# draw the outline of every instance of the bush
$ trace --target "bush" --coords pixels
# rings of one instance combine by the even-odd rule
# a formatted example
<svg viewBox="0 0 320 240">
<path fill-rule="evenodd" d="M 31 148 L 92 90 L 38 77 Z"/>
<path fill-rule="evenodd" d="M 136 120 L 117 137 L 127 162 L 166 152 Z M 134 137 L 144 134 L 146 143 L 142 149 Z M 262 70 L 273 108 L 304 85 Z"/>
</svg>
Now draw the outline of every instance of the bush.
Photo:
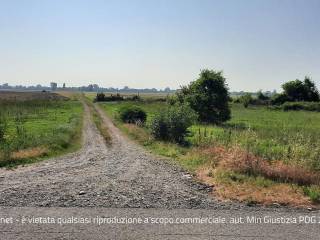
<svg viewBox="0 0 320 240">
<path fill-rule="evenodd" d="M 107 96 L 103 93 L 97 93 L 96 98 L 95 97 L 94 101 L 103 101 L 107 102 L 114 101 L 122 101 L 125 99 L 118 93 L 115 95 L 111 94 L 110 96 Z"/>
<path fill-rule="evenodd" d="M 123 106 L 119 111 L 119 116 L 122 121 L 126 123 L 136 123 L 134 124 L 140 123 L 144 124 L 146 120 L 147 116 L 146 112 L 140 108 L 135 106 Z"/>
<path fill-rule="evenodd" d="M 287 95 L 283 93 L 279 94 L 276 94 L 272 96 L 271 100 L 271 104 L 274 105 L 280 105 L 286 102 L 287 101 L 289 101 L 289 99 Z"/>
<path fill-rule="evenodd" d="M 184 143 L 184 138 L 188 132 L 187 129 L 195 122 L 197 118 L 197 114 L 188 106 L 184 104 L 177 104 L 169 106 L 166 110 L 161 112 L 154 117 L 150 127 L 151 129 L 151 133 L 155 139 L 175 142 L 178 143 Z"/>
<path fill-rule="evenodd" d="M 320 112 L 320 103 L 316 102 L 286 102 L 281 106 L 284 111 L 288 111 L 293 110 L 297 111 L 298 110 L 313 111 Z"/>
<path fill-rule="evenodd" d="M 253 100 L 252 96 L 250 96 L 252 95 L 248 93 L 244 95 L 239 98 L 239 100 L 243 105 L 246 109 L 249 105 L 250 104 L 252 104 Z"/>
<path fill-rule="evenodd" d="M 105 97 L 105 94 L 103 93 L 97 93 L 95 100 L 96 101 L 104 101 Z"/>
<path fill-rule="evenodd" d="M 259 91 L 258 91 L 257 95 L 257 99 L 261 101 L 266 101 L 270 99 L 270 97 L 267 97 L 269 96 L 263 94 L 261 90 Z"/>
</svg>

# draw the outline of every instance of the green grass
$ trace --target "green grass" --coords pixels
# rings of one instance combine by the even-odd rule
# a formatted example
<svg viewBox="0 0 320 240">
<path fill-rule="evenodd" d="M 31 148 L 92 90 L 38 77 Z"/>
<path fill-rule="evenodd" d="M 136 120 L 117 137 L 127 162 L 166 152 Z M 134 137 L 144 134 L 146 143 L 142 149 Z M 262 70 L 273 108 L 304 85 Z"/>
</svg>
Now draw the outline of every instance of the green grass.
<svg viewBox="0 0 320 240">
<path fill-rule="evenodd" d="M 54 156 L 74 150 L 80 147 L 83 108 L 81 103 L 77 100 L 71 100 L 67 101 L 61 100 L 32 100 L 21 102 L 8 102 L 4 101 L 0 102 L 0 123 L 3 134 L 0 138 L 0 166 L 14 166 L 18 164 L 28 163 L 37 161 L 44 157 Z M 28 154 L 22 157 L 14 157 L 15 153 L 40 147 L 46 150 L 39 152 L 39 156 L 35 155 L 29 158 Z"/>
<path fill-rule="evenodd" d="M 264 107 L 259 107 L 245 108 L 240 105 L 232 105 L 232 119 L 224 126 L 209 126 L 197 125 L 192 127 L 191 130 L 194 134 L 189 140 L 194 144 L 198 144 L 219 142 L 225 145 L 238 145 L 258 156 L 271 160 L 281 160 L 290 163 L 300 164 L 312 169 L 320 170 L 320 137 L 320 114 L 315 112 L 295 111 L 284 112 L 279 110 L 271 110 Z"/>
<path fill-rule="evenodd" d="M 314 203 L 320 203 L 320 190 L 319 186 L 307 186 L 309 187 L 304 187 L 303 190 L 305 195 L 309 197 Z"/>
</svg>

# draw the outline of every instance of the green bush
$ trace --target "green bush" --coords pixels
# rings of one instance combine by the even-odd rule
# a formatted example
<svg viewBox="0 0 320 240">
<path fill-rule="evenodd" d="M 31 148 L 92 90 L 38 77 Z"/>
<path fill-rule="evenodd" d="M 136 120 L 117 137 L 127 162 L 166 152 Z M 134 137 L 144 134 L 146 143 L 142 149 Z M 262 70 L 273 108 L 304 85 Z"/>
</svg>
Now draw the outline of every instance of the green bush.
<svg viewBox="0 0 320 240">
<path fill-rule="evenodd" d="M 97 94 L 94 100 L 96 102 L 104 102 L 102 101 L 107 102 L 118 101 L 122 101 L 125 99 L 118 93 L 115 95 L 111 94 L 110 96 L 107 96 L 103 93 L 97 93 Z"/>
<path fill-rule="evenodd" d="M 253 100 L 252 96 L 250 96 L 252 95 L 248 93 L 244 95 L 239 98 L 239 100 L 243 105 L 246 109 L 249 105 L 250 104 L 252 104 Z"/>
<path fill-rule="evenodd" d="M 298 110 L 313 111 L 320 112 L 320 103 L 318 102 L 286 102 L 281 106 L 284 111 L 288 111 L 293 110 L 297 111 Z"/>
<path fill-rule="evenodd" d="M 121 120 L 122 121 L 126 123 L 145 123 L 147 116 L 146 112 L 140 108 L 135 106 L 123 106 L 119 111 L 119 116 Z"/>
<path fill-rule="evenodd" d="M 283 93 L 279 94 L 276 94 L 272 96 L 271 100 L 271 104 L 274 105 L 280 105 L 286 102 L 287 101 L 289 101 L 289 99 L 287 95 Z"/>
<path fill-rule="evenodd" d="M 184 104 L 179 104 L 177 105 L 172 105 L 168 107 L 163 111 L 157 114 L 153 119 L 150 127 L 151 129 L 151 133 L 155 139 L 175 142 L 178 143 L 184 143 L 184 138 L 188 132 L 188 128 L 196 121 L 197 117 L 196 113 L 188 106 Z"/>
</svg>

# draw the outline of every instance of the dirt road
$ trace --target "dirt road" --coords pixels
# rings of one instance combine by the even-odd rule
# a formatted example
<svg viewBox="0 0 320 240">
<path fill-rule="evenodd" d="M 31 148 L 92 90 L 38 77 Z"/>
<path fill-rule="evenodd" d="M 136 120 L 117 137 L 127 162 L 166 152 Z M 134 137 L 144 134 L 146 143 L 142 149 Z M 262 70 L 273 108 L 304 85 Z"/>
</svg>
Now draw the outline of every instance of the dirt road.
<svg viewBox="0 0 320 240">
<path fill-rule="evenodd" d="M 222 203 L 214 200 L 208 193 L 208 188 L 194 181 L 179 168 L 146 152 L 143 148 L 126 138 L 99 109 L 112 135 L 112 144 L 107 146 L 91 120 L 89 108 L 85 105 L 85 121 L 83 139 L 83 148 L 78 152 L 12 170 L 0 169 L 0 219 L 13 218 L 13 223 L 7 223 L 0 222 L 0 239 L 149 239 L 318 239 L 320 232 L 318 224 L 234 224 L 230 223 L 206 224 L 143 224 L 139 225 L 115 224 L 107 224 L 99 226 L 93 223 L 85 224 L 27 224 L 23 223 L 24 216 L 48 218 L 65 219 L 73 217 L 120 217 L 167 218 L 220 217 L 228 220 L 237 216 L 237 219 L 255 216 L 260 217 L 269 216 L 280 217 L 285 216 L 294 217 L 316 215 L 320 218 L 319 212 L 302 212 L 281 208 L 274 209 L 257 207 L 250 207 L 235 203 Z"/>
<path fill-rule="evenodd" d="M 0 206 L 41 206 L 94 207 L 130 207 L 153 208 L 209 208 L 224 207 L 223 203 L 217 204 L 207 195 L 209 189 L 205 186 L 195 182 L 187 175 L 177 167 L 147 153 L 144 149 L 128 139 L 117 129 L 101 110 L 100 111 L 110 131 L 112 138 L 112 144 L 107 146 L 91 120 L 89 108 L 85 106 L 85 122 L 83 138 L 84 143 L 83 147 L 79 152 L 11 170 L 0 169 Z"/>
</svg>

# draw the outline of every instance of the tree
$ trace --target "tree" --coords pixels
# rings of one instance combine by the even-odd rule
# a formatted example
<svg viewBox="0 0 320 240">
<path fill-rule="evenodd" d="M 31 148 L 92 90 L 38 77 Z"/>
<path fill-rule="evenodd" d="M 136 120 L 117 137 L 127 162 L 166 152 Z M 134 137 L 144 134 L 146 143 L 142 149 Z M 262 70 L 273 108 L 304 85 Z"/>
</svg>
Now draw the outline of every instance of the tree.
<svg viewBox="0 0 320 240">
<path fill-rule="evenodd" d="M 320 100 L 319 93 L 316 87 L 314 82 L 308 77 L 305 77 L 304 81 L 301 81 L 297 79 L 293 81 L 290 81 L 282 85 L 282 87 L 284 91 L 284 93 L 290 101 L 318 101 Z"/>
<path fill-rule="evenodd" d="M 261 90 L 259 91 L 258 91 L 257 95 L 257 99 L 263 101 L 269 100 L 269 97 L 267 95 L 263 94 Z"/>
<path fill-rule="evenodd" d="M 227 85 L 226 80 L 223 76 L 222 71 L 216 71 L 205 69 L 200 72 L 199 78 L 195 81 L 191 82 L 188 86 L 184 86 L 177 94 L 177 98 L 180 103 L 184 102 L 188 103 L 193 110 L 197 113 L 201 122 L 214 123 L 220 123 L 226 121 L 230 119 L 230 109 L 228 104 L 229 94 Z"/>
<path fill-rule="evenodd" d="M 289 100 L 294 101 L 304 101 L 305 89 L 303 82 L 297 79 L 296 80 L 287 82 L 282 85 L 285 95 L 287 95 Z"/>
<path fill-rule="evenodd" d="M 320 99 L 319 92 L 315 85 L 315 84 L 309 77 L 305 77 L 304 81 L 305 95 L 305 101 L 319 101 Z"/>
</svg>

